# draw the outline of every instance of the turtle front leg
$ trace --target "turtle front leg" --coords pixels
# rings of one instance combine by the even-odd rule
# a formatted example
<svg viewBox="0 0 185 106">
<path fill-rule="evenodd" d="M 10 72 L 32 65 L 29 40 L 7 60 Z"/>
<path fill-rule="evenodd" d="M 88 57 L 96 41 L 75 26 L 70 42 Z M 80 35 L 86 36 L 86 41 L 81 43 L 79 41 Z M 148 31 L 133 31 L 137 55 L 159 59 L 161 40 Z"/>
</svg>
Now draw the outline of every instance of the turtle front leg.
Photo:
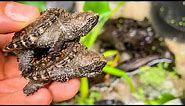
<svg viewBox="0 0 185 106">
<path fill-rule="evenodd" d="M 31 70 L 32 66 L 32 63 L 31 63 L 34 56 L 34 51 L 32 50 L 25 50 L 21 52 L 18 54 L 19 69 L 23 72 L 21 73 L 27 73 Z"/>
<path fill-rule="evenodd" d="M 40 89 L 42 87 L 48 83 L 48 81 L 39 81 L 31 80 L 23 89 L 24 94 L 26 94 L 26 96 L 30 96 L 29 95 L 34 93 Z"/>
</svg>

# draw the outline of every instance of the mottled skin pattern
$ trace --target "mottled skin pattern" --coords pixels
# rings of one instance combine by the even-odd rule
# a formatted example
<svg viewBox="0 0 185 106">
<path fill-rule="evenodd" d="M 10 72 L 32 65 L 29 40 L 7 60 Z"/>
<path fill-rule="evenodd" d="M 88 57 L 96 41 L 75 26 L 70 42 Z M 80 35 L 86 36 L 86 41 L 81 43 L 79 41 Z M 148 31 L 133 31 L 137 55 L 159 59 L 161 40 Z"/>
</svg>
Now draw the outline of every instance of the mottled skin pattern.
<svg viewBox="0 0 185 106">
<path fill-rule="evenodd" d="M 32 66 L 31 62 L 35 52 L 34 50 L 37 48 L 50 48 L 49 53 L 53 55 L 53 57 L 57 56 L 61 50 L 64 43 L 64 42 L 68 41 L 72 41 L 74 40 L 79 41 L 80 37 L 85 35 L 97 24 L 99 17 L 99 15 L 95 13 L 91 12 L 83 12 L 69 13 L 63 9 L 61 8 L 50 8 L 41 13 L 41 16 L 35 21 L 20 31 L 15 33 L 13 37 L 11 42 L 7 45 L 3 51 L 6 52 L 13 52 L 18 55 L 18 61 L 21 61 L 20 62 L 19 66 L 21 71 L 29 72 Z M 29 56 L 24 56 L 27 55 Z"/>
<path fill-rule="evenodd" d="M 19 66 L 22 73 L 21 74 L 24 78 L 29 79 L 29 83 L 25 86 L 23 90 L 26 95 L 32 94 L 42 87 L 50 82 L 55 81 L 63 82 L 73 78 L 80 77 L 93 77 L 101 73 L 104 66 L 105 66 L 106 62 L 105 58 L 101 54 L 91 51 L 89 51 L 86 47 L 79 43 L 80 36 L 85 36 L 97 23 L 99 18 L 98 14 L 91 12 L 83 12 L 69 13 L 63 9 L 55 8 L 50 8 L 41 13 L 41 16 L 35 21 L 20 31 L 15 33 L 14 37 L 13 37 L 11 42 L 5 47 L 4 52 L 14 52 L 18 56 Z"/>
<path fill-rule="evenodd" d="M 93 77 L 101 73 L 102 72 L 102 68 L 106 65 L 106 61 L 104 57 L 100 54 L 92 51 L 90 51 L 84 46 L 78 42 L 66 42 L 64 45 L 64 49 L 61 50 L 59 55 L 53 59 L 56 61 L 52 61 L 50 60 L 52 56 L 49 53 L 46 57 L 44 56 L 40 59 L 33 59 L 33 63 L 32 72 L 30 73 L 23 73 L 22 76 L 31 81 L 25 86 L 23 90 L 26 95 L 28 95 L 32 94 L 42 87 L 48 83 L 52 81 L 56 81 L 63 82 L 73 78 L 80 77 Z"/>
</svg>

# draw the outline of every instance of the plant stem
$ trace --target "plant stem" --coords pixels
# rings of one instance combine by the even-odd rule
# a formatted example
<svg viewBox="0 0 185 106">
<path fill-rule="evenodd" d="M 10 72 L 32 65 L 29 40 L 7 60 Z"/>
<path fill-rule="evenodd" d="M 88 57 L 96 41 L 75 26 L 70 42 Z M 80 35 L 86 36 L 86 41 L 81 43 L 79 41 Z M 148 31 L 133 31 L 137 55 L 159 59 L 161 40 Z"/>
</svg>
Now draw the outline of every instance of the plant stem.
<svg viewBox="0 0 185 106">
<path fill-rule="evenodd" d="M 88 91 L 89 87 L 88 82 L 88 78 L 86 77 L 79 79 L 81 80 L 80 91 L 80 95 L 82 98 L 86 98 L 88 95 Z"/>
</svg>

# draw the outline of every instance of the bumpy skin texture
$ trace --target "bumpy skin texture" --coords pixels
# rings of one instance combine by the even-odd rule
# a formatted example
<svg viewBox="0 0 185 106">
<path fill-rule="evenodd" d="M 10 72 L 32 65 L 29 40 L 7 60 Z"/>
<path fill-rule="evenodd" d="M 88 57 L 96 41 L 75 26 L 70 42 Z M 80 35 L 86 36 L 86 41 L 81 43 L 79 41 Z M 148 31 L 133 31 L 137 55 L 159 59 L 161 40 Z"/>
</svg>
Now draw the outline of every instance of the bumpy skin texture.
<svg viewBox="0 0 185 106">
<path fill-rule="evenodd" d="M 7 45 L 3 51 L 6 52 L 13 52 L 18 55 L 19 59 L 18 61 L 23 61 L 28 59 L 27 64 L 21 64 L 24 62 L 20 62 L 19 68 L 20 66 L 21 71 L 25 71 L 27 72 L 31 70 L 31 58 L 29 57 L 34 57 L 34 49 L 39 48 L 50 48 L 49 53 L 53 55 L 53 57 L 57 56 L 61 50 L 64 43 L 64 42 L 68 41 L 72 41 L 74 40 L 79 41 L 80 36 L 84 36 L 85 35 L 97 24 L 99 17 L 99 15 L 93 12 L 83 12 L 69 13 L 65 10 L 61 8 L 51 8 L 42 12 L 40 17 L 35 21 L 20 31 L 15 33 L 14 37 L 13 37 L 11 42 Z M 20 51 L 24 51 L 24 53 L 20 53 Z M 22 56 L 26 54 L 30 56 Z"/>
<path fill-rule="evenodd" d="M 87 34 L 97 23 L 99 18 L 98 14 L 96 14 L 92 12 L 81 12 L 73 13 L 71 14 L 64 10 L 65 9 L 52 8 L 48 9 L 41 13 L 41 16 L 34 22 L 26 27 L 22 30 L 16 33 L 15 34 L 11 42 L 7 46 L 4 50 L 5 51 L 11 51 L 16 49 L 21 50 L 19 49 L 43 48 L 52 47 L 58 42 L 61 40 L 63 42 L 76 39 Z"/>
<path fill-rule="evenodd" d="M 56 81 L 63 82 L 69 80 L 73 78 L 80 77 L 93 77 L 101 73 L 102 69 L 106 64 L 106 60 L 105 59 L 101 54 L 91 51 L 89 51 L 86 47 L 81 44 L 77 42 L 66 42 L 64 45 L 64 49 L 61 51 L 60 52 L 59 56 L 55 57 L 54 61 L 52 61 L 50 60 L 52 55 L 48 54 L 47 56 L 43 56 L 41 59 L 37 59 L 37 58 L 33 60 L 33 66 L 32 68 L 33 72 L 29 73 L 23 73 L 22 76 L 23 76 L 27 79 L 30 79 L 30 82 L 26 85 L 24 89 L 23 89 L 25 94 L 28 95 L 32 94 L 42 87 L 48 83 L 52 81 Z"/>
<path fill-rule="evenodd" d="M 63 82 L 73 78 L 82 77 L 93 77 L 101 73 L 104 66 L 105 66 L 106 62 L 105 58 L 101 54 L 91 51 L 89 51 L 86 47 L 79 43 L 80 36 L 85 36 L 97 23 L 99 18 L 98 14 L 91 12 L 83 12 L 69 13 L 62 9 L 54 8 L 50 8 L 40 14 L 42 14 L 37 20 L 26 27 L 20 31 L 15 33 L 15 35 L 10 43 L 6 47 L 3 51 L 6 52 L 14 52 L 18 56 L 19 66 L 21 73 L 24 78 L 29 79 L 29 83 L 25 86 L 23 90 L 26 95 L 32 94 L 42 87 L 50 82 L 55 81 Z"/>
</svg>

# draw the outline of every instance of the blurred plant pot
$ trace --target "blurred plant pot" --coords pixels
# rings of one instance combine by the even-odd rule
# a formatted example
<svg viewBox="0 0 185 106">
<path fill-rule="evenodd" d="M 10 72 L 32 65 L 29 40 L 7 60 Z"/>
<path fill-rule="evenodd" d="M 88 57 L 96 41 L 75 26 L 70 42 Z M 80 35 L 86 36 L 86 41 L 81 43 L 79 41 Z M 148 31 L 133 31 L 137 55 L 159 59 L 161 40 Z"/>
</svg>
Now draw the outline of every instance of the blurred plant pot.
<svg viewBox="0 0 185 106">
<path fill-rule="evenodd" d="M 169 2 L 157 1 L 159 2 L 151 2 L 151 6 L 150 17 L 154 28 L 159 35 L 165 37 L 165 40 L 167 44 L 173 53 L 175 54 L 176 60 L 177 71 L 184 77 L 185 77 L 185 11 L 185 2 L 181 1 L 177 1 Z"/>
</svg>

